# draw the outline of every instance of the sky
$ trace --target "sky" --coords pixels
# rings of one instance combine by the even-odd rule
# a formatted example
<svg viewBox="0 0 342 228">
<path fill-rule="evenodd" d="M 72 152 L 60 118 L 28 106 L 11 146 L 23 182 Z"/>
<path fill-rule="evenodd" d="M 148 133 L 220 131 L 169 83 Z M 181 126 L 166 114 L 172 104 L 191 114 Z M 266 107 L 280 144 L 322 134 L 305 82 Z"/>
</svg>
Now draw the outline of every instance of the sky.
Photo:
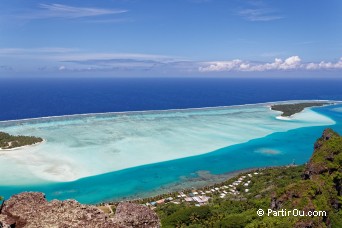
<svg viewBox="0 0 342 228">
<path fill-rule="evenodd" d="M 0 0 L 0 77 L 338 77 L 342 77 L 342 0 L 180 0 L 29 0 Z"/>
</svg>

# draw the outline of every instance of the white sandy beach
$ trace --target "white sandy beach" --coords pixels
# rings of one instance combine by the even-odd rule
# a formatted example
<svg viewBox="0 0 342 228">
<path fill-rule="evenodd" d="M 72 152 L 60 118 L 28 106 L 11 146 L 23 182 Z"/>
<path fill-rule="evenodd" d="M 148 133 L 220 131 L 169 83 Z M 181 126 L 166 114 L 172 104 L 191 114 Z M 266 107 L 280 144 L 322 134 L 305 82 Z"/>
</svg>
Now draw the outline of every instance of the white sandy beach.
<svg viewBox="0 0 342 228">
<path fill-rule="evenodd" d="M 1 152 L 10 151 L 21 150 L 36 146 L 37 146 L 47 141 L 43 139 L 43 141 L 41 142 L 35 143 L 31 145 L 29 145 L 18 147 L 8 149 L 4 149 L 0 148 L 0 154 Z"/>
<path fill-rule="evenodd" d="M 201 109 L 176 110 L 165 112 L 126 113 L 107 115 L 78 116 L 71 118 L 53 118 L 48 121 L 18 124 L 14 122 L 3 127 L 1 129 L 12 134 L 31 135 L 39 136 L 47 140 L 45 143 L 30 147 L 21 148 L 17 150 L 0 152 L 0 172 L 5 174 L 9 167 L 13 174 L 2 177 L 1 185 L 32 184 L 47 181 L 70 181 L 85 177 L 141 165 L 148 164 L 207 153 L 227 146 L 248 141 L 252 139 L 262 137 L 275 132 L 280 132 L 302 127 L 311 126 L 333 125 L 334 121 L 309 109 L 290 117 L 290 121 L 277 117 L 280 112 L 272 111 L 264 104 L 258 105 Z"/>
</svg>

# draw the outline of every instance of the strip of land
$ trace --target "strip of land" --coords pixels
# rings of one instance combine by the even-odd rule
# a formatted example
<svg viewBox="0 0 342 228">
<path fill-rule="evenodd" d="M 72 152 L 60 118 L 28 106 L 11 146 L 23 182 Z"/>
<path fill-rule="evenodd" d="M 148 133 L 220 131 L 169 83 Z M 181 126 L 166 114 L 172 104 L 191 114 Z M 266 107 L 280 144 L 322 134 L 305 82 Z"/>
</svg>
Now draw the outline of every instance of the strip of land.
<svg viewBox="0 0 342 228">
<path fill-rule="evenodd" d="M 324 102 L 307 102 L 309 103 L 305 103 L 287 104 L 279 104 L 273 105 L 271 106 L 271 110 L 280 111 L 282 112 L 281 116 L 284 117 L 289 117 L 297 113 L 298 113 L 302 112 L 305 108 L 312 107 L 317 107 L 331 104 L 332 103 Z"/>
<path fill-rule="evenodd" d="M 38 143 L 43 142 L 43 139 L 39 137 L 31 136 L 24 136 L 20 135 L 18 136 L 14 136 L 4 132 L 0 132 L 0 149 L 3 150 L 8 150 L 26 146 L 31 145 L 37 144 Z"/>
</svg>

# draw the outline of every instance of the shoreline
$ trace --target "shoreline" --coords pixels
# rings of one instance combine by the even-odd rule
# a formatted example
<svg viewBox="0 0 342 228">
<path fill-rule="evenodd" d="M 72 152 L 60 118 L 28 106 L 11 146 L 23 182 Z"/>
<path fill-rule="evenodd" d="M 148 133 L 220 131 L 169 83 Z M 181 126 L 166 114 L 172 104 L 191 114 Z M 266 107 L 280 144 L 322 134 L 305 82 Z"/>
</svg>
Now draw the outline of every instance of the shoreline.
<svg viewBox="0 0 342 228">
<path fill-rule="evenodd" d="M 8 149 L 4 149 L 0 148 L 0 152 L 13 151 L 24 149 L 26 149 L 32 147 L 37 146 L 41 144 L 46 142 L 48 140 L 43 139 L 43 141 L 39 142 L 29 145 L 22 146 Z"/>
<path fill-rule="evenodd" d="M 319 106 L 315 106 L 305 107 L 304 109 L 289 116 L 283 116 L 284 112 L 279 110 L 272 109 L 272 107 L 275 105 L 268 105 L 269 110 L 274 112 L 278 112 L 281 114 L 278 116 L 276 116 L 276 119 L 280 120 L 284 120 L 288 121 L 289 120 L 293 120 L 292 117 L 297 114 L 301 113 L 308 109 L 311 110 L 312 110 L 312 108 L 328 106 L 336 105 L 340 103 L 342 103 L 341 101 L 319 100 L 313 100 L 313 102 L 308 102 L 308 100 L 302 100 L 304 101 L 296 104 L 306 103 L 324 102 L 332 102 L 330 103 L 323 103 L 323 105 Z M 288 104 L 294 104 L 296 103 L 285 103 Z"/>
<path fill-rule="evenodd" d="M 190 192 L 196 190 L 201 190 L 207 188 L 211 188 L 223 185 L 227 182 L 243 174 L 270 169 L 281 168 L 287 168 L 289 167 L 305 165 L 306 164 L 296 165 L 287 165 L 273 166 L 269 166 L 254 168 L 248 168 L 234 171 L 221 174 L 208 174 L 215 178 L 222 179 L 220 180 L 211 182 L 206 180 L 207 184 L 191 185 L 191 182 L 196 182 L 196 179 L 200 179 L 201 177 L 197 177 L 191 178 L 185 182 L 179 182 L 172 184 L 161 186 L 161 188 L 150 192 L 142 196 L 134 195 L 130 197 L 124 197 L 112 200 L 103 200 L 102 202 L 89 204 L 89 205 L 100 206 L 107 204 L 112 205 L 117 204 L 121 202 L 135 202 L 144 201 L 153 198 L 153 199 L 160 198 L 160 199 L 170 195 L 174 195 L 180 192 Z M 177 189 L 173 187 L 178 186 L 187 186 L 182 188 L 178 187 Z M 167 191 L 162 191 L 162 189 L 169 190 Z M 208 176 L 208 180 L 210 179 Z"/>
<path fill-rule="evenodd" d="M 337 104 L 333 102 L 327 102 L 317 101 L 315 102 L 304 102 L 296 103 L 278 104 L 274 104 L 269 106 L 270 110 L 273 111 L 281 112 L 281 115 L 276 117 L 277 119 L 284 120 L 291 120 L 291 117 L 303 112 L 308 109 L 313 110 L 311 109 L 317 107 L 321 107 L 335 105 Z"/>
<path fill-rule="evenodd" d="M 41 155 L 40 153 L 27 153 L 27 155 L 23 156 L 24 155 L 23 151 L 25 151 L 25 149 L 21 149 L 24 147 L 13 149 L 18 151 L 14 152 L 14 156 L 13 159 L 18 159 L 18 161 L 22 163 L 20 163 L 20 168 L 24 167 L 25 169 L 18 169 L 21 173 L 18 174 L 24 177 L 29 176 L 25 174 L 20 174 L 24 172 L 21 170 L 26 170 L 26 169 L 31 170 L 34 175 L 35 176 L 40 179 L 49 180 L 52 182 L 71 182 L 74 180 L 76 180 L 92 176 L 96 176 L 101 174 L 110 173 L 116 171 L 123 170 L 139 166 L 146 165 L 163 162 L 163 161 L 167 161 L 179 159 L 183 158 L 183 157 L 179 157 L 170 159 L 169 158 L 165 160 L 159 160 L 158 161 L 159 157 L 154 155 L 152 158 L 158 160 L 156 161 L 152 160 L 152 162 L 150 157 L 146 156 L 144 157 L 148 160 L 148 163 L 144 163 L 144 160 L 136 160 L 144 164 L 140 164 L 136 165 L 129 164 L 125 167 L 124 168 L 120 167 L 121 163 L 117 165 L 111 165 L 105 166 L 108 164 L 103 164 L 103 159 L 100 168 L 96 168 L 96 166 L 89 166 L 94 170 L 90 170 L 89 173 L 92 172 L 96 173 L 95 174 L 91 173 L 92 174 L 85 173 L 85 176 L 83 172 L 89 172 L 86 168 L 88 163 L 85 161 L 79 160 L 77 156 L 69 164 L 68 161 L 69 161 L 67 156 L 63 157 L 64 156 L 61 156 L 57 159 L 53 159 L 47 155 L 45 160 L 45 158 L 43 152 L 46 153 L 45 152 L 49 153 L 49 149 L 47 152 L 46 149 L 51 147 L 47 147 L 47 143 L 46 146 L 40 147 L 37 150 L 36 148 L 32 149 L 27 149 L 27 151 L 36 151 L 40 150 L 42 151 Z M 260 121 L 265 119 L 264 118 L 264 113 L 267 113 L 268 118 L 266 119 L 274 122 L 275 120 L 271 120 L 273 116 L 273 119 L 274 119 L 277 114 L 272 113 L 264 106 L 256 106 L 252 108 L 242 109 L 236 108 L 239 112 L 244 110 L 248 113 L 247 117 L 249 117 L 253 118 L 257 115 L 252 111 L 257 110 L 261 110 L 260 113 Z M 172 190 L 174 188 L 184 188 L 181 186 L 186 186 L 191 187 L 195 185 L 195 186 L 202 185 L 206 185 L 211 184 L 212 180 L 210 179 L 204 181 L 205 178 L 200 181 L 195 183 L 191 181 L 189 185 L 189 178 L 184 180 L 188 183 L 184 185 L 172 186 Z M 84 129 L 84 125 L 86 121 L 78 121 L 77 123 L 80 125 L 82 129 Z M 98 152 L 91 162 L 94 165 L 94 161 L 98 162 L 96 157 L 100 157 L 99 156 Z M 4 162 L 4 167 L 8 166 L 9 167 L 17 167 L 15 166 L 10 166 L 11 163 L 5 163 L 5 159 Z M 232 109 L 227 109 L 229 113 L 233 113 L 234 117 L 235 115 L 235 109 L 231 111 L 230 110 Z M 217 125 L 222 131 L 221 121 L 218 121 Z M 210 153 L 217 149 L 211 150 L 212 149 L 208 150 L 205 150 L 204 154 L 205 153 Z M 183 147 L 186 148 L 192 148 L 191 143 L 189 144 L 184 144 L 188 147 Z M 36 165 L 30 165 L 31 161 L 37 161 Z M 121 190 L 117 192 L 120 192 L 117 196 L 123 196 L 125 195 L 121 193 Z M 294 123 L 292 127 L 289 127 L 291 130 L 293 126 L 294 127 L 298 127 L 296 123 Z M 18 126 L 19 129 L 25 129 L 25 124 L 22 128 L 22 126 Z M 313 118 L 315 124 L 317 124 L 317 118 Z M 282 125 L 287 126 L 288 126 L 287 123 L 282 122 Z M 69 129 L 78 129 L 71 125 L 70 124 L 71 128 Z M 97 118 L 89 118 L 89 120 L 97 120 Z M 113 170 L 111 166 L 115 167 L 117 166 L 120 168 L 115 168 L 115 170 Z M 216 111 L 209 111 L 209 113 L 214 113 L 215 115 Z M 302 119 L 307 118 L 306 113 L 302 118 Z M 106 124 L 106 117 L 103 122 L 105 126 Z M 227 145 L 226 140 L 223 141 L 225 141 L 224 146 L 225 148 Z M 99 145 L 102 147 L 93 147 L 96 148 L 102 148 L 103 150 L 103 145 Z M 215 178 L 215 182 L 219 183 L 220 181 Z M 202 112 L 197 112 L 200 114 L 205 113 L 204 111 L 200 111 Z M 62 179 L 66 177 L 71 179 L 64 180 Z M 170 143 L 170 139 L 168 137 L 167 143 Z M 179 175 L 183 175 L 184 172 L 181 171 Z M 208 131 L 207 132 L 208 127 L 206 127 L 205 130 L 206 134 Z M 101 201 L 106 199 L 104 198 L 99 198 Z M 70 122 L 74 123 L 72 121 L 65 120 L 66 122 Z M 309 121 L 307 125 L 311 126 L 311 122 L 310 123 Z M 214 124 L 213 130 L 217 129 Z M 249 166 L 245 165 L 247 166 L 242 167 L 242 166 L 239 168 L 245 168 Z M 215 124 L 217 121 L 217 117 L 215 117 Z M 199 167 L 201 168 L 199 169 L 206 169 L 204 165 L 203 168 Z M 126 160 L 130 162 L 127 163 L 132 163 L 131 160 Z M 7 183 L 6 179 L 4 179 L 4 183 Z M 221 118 L 226 119 L 225 115 Z M 8 177 L 8 181 L 9 180 L 13 177 Z M 156 185 L 157 188 L 162 185 Z M 81 193 L 80 194 L 80 198 L 83 197 Z M 87 135 L 86 140 L 90 137 Z M 201 155 L 199 154 L 195 154 L 194 156 Z M 192 156 L 185 156 L 184 154 L 184 157 L 191 157 Z M 185 112 L 185 116 L 189 115 Z M 122 128 L 114 128 L 118 130 Z M 7 153 L 9 157 L 11 153 Z M 211 170 L 210 165 L 208 169 L 209 170 Z M 133 198 L 139 198 L 139 194 L 138 196 Z M 29 145 L 32 146 L 36 146 L 37 144 L 33 145 Z M 5 154 L 5 150 L 2 154 L 3 155 Z M 84 153 L 89 156 L 89 153 Z M 76 176 L 81 174 L 81 177 Z M 23 181 L 18 179 L 18 182 Z M 31 181 L 28 178 L 27 182 Z M 65 196 L 69 195 L 66 192 Z M 265 163 L 264 165 L 270 165 L 266 163 Z M 313 114 L 314 116 L 314 113 L 310 113 L 308 114 Z M 174 116 L 174 114 L 173 114 L 169 116 Z M 245 125 L 246 124 L 242 121 L 243 124 Z M 127 129 L 126 125 L 124 129 Z M 156 140 L 156 138 L 155 138 L 151 140 Z M 223 148 L 221 146 L 217 148 Z M 220 170 L 224 171 L 224 168 Z M 238 172 L 242 172 L 240 169 Z M 230 175 L 234 175 L 231 172 Z M 109 200 L 112 197 L 108 197 Z M 95 199 L 93 202 L 97 203 L 96 202 Z M 254 131 L 252 135 L 256 134 L 254 133 Z M 107 167 L 108 169 L 110 171 L 107 171 Z M 117 197 L 115 196 L 115 194 L 113 198 Z M 265 134 L 262 131 L 261 133 Z M 180 145 L 184 145 L 182 144 L 177 144 Z M 126 116 L 122 117 L 126 118 Z M 154 121 L 153 119 L 150 121 Z M 237 122 L 239 121 L 235 121 L 235 123 Z M 226 136 L 230 136 L 230 134 Z M 73 154 L 75 153 L 71 153 L 69 154 Z M 101 163 L 97 163 L 95 164 L 99 164 Z M 230 167 L 227 171 L 230 169 L 231 171 Z M 74 177 L 75 175 L 75 179 L 73 179 Z M 166 189 L 167 193 L 168 189 Z M 310 118 L 308 119 L 311 119 L 311 115 Z M 59 146 L 57 149 L 60 148 Z M 183 116 L 183 114 L 180 115 Z M 299 125 L 302 126 L 302 124 Z M 280 128 L 283 129 L 283 127 Z M 14 178 L 13 181 L 15 181 Z M 115 115 L 114 118 L 116 117 Z M 168 123 L 170 122 L 165 122 Z M 258 123 L 260 122 L 255 122 Z M 92 126 L 94 125 L 89 125 Z M 63 131 L 64 133 L 64 128 Z M 63 139 L 65 138 L 60 138 Z M 285 163 L 286 164 L 289 162 Z M 81 164 L 86 164 L 84 165 Z M 196 176 L 191 176 L 194 177 Z M 117 185 L 112 185 L 115 186 Z M 148 190 L 149 191 L 152 189 Z"/>
<path fill-rule="evenodd" d="M 190 191 L 194 189 L 200 189 L 222 184 L 227 181 L 240 175 L 247 172 L 253 172 L 257 170 L 265 169 L 270 168 L 285 167 L 287 166 L 268 166 L 270 167 L 248 168 L 234 171 L 221 174 L 212 174 L 204 170 L 196 172 L 199 173 L 203 172 L 208 175 L 208 180 L 205 180 L 201 176 L 201 174 L 197 177 L 190 178 L 186 181 L 181 181 L 170 184 L 168 184 L 161 186 L 157 189 L 146 193 L 142 196 L 134 195 L 125 197 L 121 197 L 116 199 L 110 200 L 104 200 L 101 202 L 88 204 L 91 205 L 99 206 L 103 204 L 115 204 L 124 201 L 134 202 L 135 201 L 144 200 L 150 198 L 157 198 L 164 195 L 174 194 L 180 191 Z M 221 180 L 210 182 L 209 180 L 212 180 L 212 178 L 216 178 Z M 206 184 L 199 184 L 200 181 L 206 181 Z M 195 182 L 195 184 L 191 185 L 192 182 Z M 196 184 L 197 181 L 197 186 Z"/>
<path fill-rule="evenodd" d="M 214 145 L 212 141 L 210 146 L 199 147 L 193 146 L 178 136 L 174 138 L 179 142 L 172 147 L 171 148 L 168 140 L 164 140 L 164 136 L 159 140 L 157 146 L 153 143 L 157 140 L 151 137 L 144 139 L 146 144 L 147 141 L 154 149 L 151 153 L 150 150 L 138 148 L 142 151 L 141 154 L 140 159 L 136 159 L 128 153 L 123 153 L 134 149 L 138 149 L 136 145 L 129 147 L 125 147 L 121 145 L 117 146 L 119 149 L 123 148 L 121 155 L 114 154 L 113 157 L 127 158 L 124 163 L 106 164 L 94 157 L 96 164 L 101 164 L 101 166 L 90 166 L 89 162 L 82 160 L 82 152 L 77 156 L 72 157 L 74 148 L 68 149 L 71 159 L 69 159 L 69 155 L 65 152 L 66 150 L 61 151 L 62 156 L 57 160 L 52 160 L 51 156 L 45 155 L 44 151 L 38 148 L 38 153 L 30 154 L 31 157 L 40 161 L 39 166 L 33 166 L 27 161 L 20 163 L 21 167 L 26 168 L 31 168 L 35 175 L 41 179 L 57 182 L 69 182 L 76 181 L 80 179 L 132 168 L 140 166 L 180 159 L 211 153 L 217 150 L 233 145 L 247 142 L 252 139 L 266 136 L 276 131 L 276 129 L 259 128 L 257 133 L 252 133 L 246 136 L 245 134 L 239 138 L 233 138 L 231 141 L 232 135 L 228 133 L 225 139 L 219 139 Z M 315 126 L 319 123 L 324 125 L 333 124 L 330 119 L 323 116 L 323 118 L 314 116 L 314 121 L 301 123 L 295 123 L 289 127 L 284 123 L 279 123 L 278 130 L 281 131 L 292 129 L 301 126 Z M 261 110 L 260 118 L 256 119 L 258 123 L 263 120 L 264 112 L 271 116 L 274 120 L 276 114 L 272 113 L 264 106 L 255 106 L 255 109 Z M 161 146 L 166 149 L 167 153 L 164 155 L 153 153 Z M 236 110 L 241 111 L 245 110 L 248 116 L 254 117 L 256 115 L 249 109 L 241 109 L 237 108 Z M 217 126 L 221 128 L 221 124 L 214 122 L 211 132 L 216 133 Z M 83 128 L 87 123 L 88 119 L 85 121 L 78 121 L 77 124 Z M 40 124 L 39 122 L 30 124 L 32 123 L 28 123 L 22 127 L 25 128 L 26 126 L 35 127 L 34 124 Z M 205 135 L 199 135 L 194 139 L 199 140 L 209 136 Z M 182 150 L 187 147 L 187 151 L 179 154 L 173 152 Z M 112 144 L 106 147 L 103 145 L 97 147 L 100 151 L 110 146 Z M 222 111 L 226 111 L 234 115 L 235 111 L 230 112 L 231 109 L 222 109 Z M 26 146 L 24 147 L 9 149 L 20 151 L 20 149 L 25 150 Z M 239 127 L 244 126 L 246 123 L 237 121 Z M 98 156 L 108 156 L 104 153 L 98 152 Z M 60 146 L 51 148 L 56 150 L 61 148 Z M 118 117 L 116 116 L 108 116 L 108 119 Z M 97 118 L 90 118 L 89 121 L 95 120 L 96 122 Z M 311 118 L 311 116 L 302 116 L 302 118 Z M 22 157 L 16 157 L 17 160 L 22 160 Z M 205 111 L 201 111 L 198 115 L 202 115 Z M 92 168 L 91 169 L 83 168 L 88 166 Z M 86 150 L 84 154 L 90 155 Z M 132 137 L 131 140 L 137 139 L 136 137 Z M 70 122 L 66 118 L 64 122 Z M 193 113 L 186 113 L 186 116 Z M 102 122 L 106 123 L 107 118 Z M 64 140 L 69 140 L 66 138 L 61 138 Z M 308 114 L 315 115 L 315 113 L 310 113 Z M 208 126 L 205 130 L 208 132 Z M 15 154 L 21 155 L 21 152 Z M 233 108 L 237 106 L 229 106 Z M 17 127 L 16 125 L 12 125 L 13 127 Z M 214 121 L 217 121 L 216 116 Z M 84 166 L 79 165 L 84 163 Z M 225 119 L 226 121 L 226 117 L 221 117 Z M 170 116 L 173 117 L 174 113 Z M 212 112 L 216 113 L 216 110 Z M 22 128 L 20 125 L 18 128 Z M 228 125 L 227 129 L 230 129 Z"/>
<path fill-rule="evenodd" d="M 133 114 L 139 114 L 165 112 L 165 113 L 169 112 L 180 111 L 188 111 L 207 110 L 225 108 L 230 108 L 243 107 L 248 106 L 263 105 L 267 107 L 270 107 L 276 103 L 279 104 L 290 104 L 308 102 L 332 102 L 331 106 L 332 105 L 340 104 L 342 101 L 336 100 L 318 100 L 314 99 L 312 100 L 294 100 L 280 101 L 276 101 L 257 103 L 253 103 L 237 105 L 220 106 L 206 107 L 193 108 L 175 109 L 148 110 L 132 111 L 107 112 L 97 113 L 90 113 L 74 114 L 55 116 L 51 116 L 39 117 L 19 119 L 9 120 L 1 120 L 0 123 L 1 124 L 20 122 L 26 122 L 53 119 L 66 118 L 89 117 L 99 115 L 99 116 L 108 115 L 116 115 L 114 114 L 120 115 L 124 114 L 128 115 Z M 276 110 L 271 110 L 274 111 Z"/>
</svg>

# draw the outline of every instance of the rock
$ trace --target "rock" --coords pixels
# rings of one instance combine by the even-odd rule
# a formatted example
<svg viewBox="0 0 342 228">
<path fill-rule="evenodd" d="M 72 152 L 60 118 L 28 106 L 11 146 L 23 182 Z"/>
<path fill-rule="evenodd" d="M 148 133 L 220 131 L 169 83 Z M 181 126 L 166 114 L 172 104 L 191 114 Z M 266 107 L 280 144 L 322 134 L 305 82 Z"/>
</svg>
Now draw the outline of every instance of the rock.
<svg viewBox="0 0 342 228">
<path fill-rule="evenodd" d="M 302 176 L 303 180 L 312 179 L 313 176 L 321 174 L 327 172 L 331 172 L 336 170 L 329 170 L 332 169 L 327 166 L 328 162 L 333 162 L 336 155 L 337 154 L 331 153 L 330 153 L 322 148 L 326 142 L 333 138 L 339 137 L 339 135 L 331 129 L 327 127 L 323 132 L 322 136 L 315 142 L 314 147 L 314 152 L 310 160 L 306 166 L 306 168 Z M 317 160 L 319 160 L 318 157 L 321 157 L 325 159 L 319 159 L 322 161 L 318 162 Z"/>
<path fill-rule="evenodd" d="M 118 207 L 119 211 L 119 215 L 115 215 L 115 220 L 107 216 L 104 212 L 93 206 L 83 205 L 74 200 L 61 201 L 57 200 L 47 201 L 43 193 L 33 192 L 26 192 L 13 196 L 4 203 L 0 216 L 0 227 L 13 227 L 18 228 L 25 227 L 29 228 L 38 227 L 51 227 L 66 228 L 81 227 L 85 228 L 89 227 L 94 228 L 98 227 L 105 228 L 116 228 L 137 227 L 159 227 L 159 220 L 155 212 L 143 206 L 134 204 L 124 204 Z"/>
<path fill-rule="evenodd" d="M 336 218 L 332 215 L 335 211 L 339 211 L 342 207 L 340 199 L 342 195 L 342 166 L 341 162 L 342 154 L 342 137 L 331 129 L 325 129 L 321 137 L 315 142 L 314 151 L 302 174 L 302 180 L 289 185 L 279 194 L 275 192 L 272 194 L 270 207 L 274 210 L 285 209 L 300 209 L 306 212 L 311 211 L 317 211 L 321 210 L 322 206 L 327 213 L 326 215 L 315 217 L 315 219 L 308 219 L 304 217 L 299 217 L 294 226 L 300 228 L 323 227 L 331 227 L 331 221 Z M 334 221 L 336 225 L 340 225 L 335 221 Z"/>
<path fill-rule="evenodd" d="M 126 227 L 143 228 L 159 228 L 160 226 L 160 222 L 158 217 L 156 213 L 147 207 L 143 205 L 138 205 L 130 203 L 121 203 L 117 206 L 114 218 L 115 222 Z"/>
<path fill-rule="evenodd" d="M 334 135 L 336 135 L 336 134 L 332 129 L 328 128 L 324 130 L 322 135 L 321 138 L 320 138 L 315 142 L 314 147 L 315 150 L 320 148 L 324 143 L 324 142 L 328 140 Z"/>
<path fill-rule="evenodd" d="M 0 214 L 0 228 L 10 228 L 15 226 L 15 220 L 8 217 L 8 216 Z"/>
<path fill-rule="evenodd" d="M 313 228 L 315 227 L 312 221 L 300 221 L 295 224 L 295 228 Z"/>
<path fill-rule="evenodd" d="M 306 169 L 303 174 L 302 177 L 304 180 L 310 179 L 314 176 L 328 171 L 328 169 L 324 163 L 313 163 L 309 162 L 306 167 Z"/>
<path fill-rule="evenodd" d="M 282 204 L 278 202 L 276 197 L 274 193 L 273 192 L 271 199 L 271 203 L 270 208 L 273 210 L 277 210 L 280 208 L 280 204 Z"/>
</svg>

